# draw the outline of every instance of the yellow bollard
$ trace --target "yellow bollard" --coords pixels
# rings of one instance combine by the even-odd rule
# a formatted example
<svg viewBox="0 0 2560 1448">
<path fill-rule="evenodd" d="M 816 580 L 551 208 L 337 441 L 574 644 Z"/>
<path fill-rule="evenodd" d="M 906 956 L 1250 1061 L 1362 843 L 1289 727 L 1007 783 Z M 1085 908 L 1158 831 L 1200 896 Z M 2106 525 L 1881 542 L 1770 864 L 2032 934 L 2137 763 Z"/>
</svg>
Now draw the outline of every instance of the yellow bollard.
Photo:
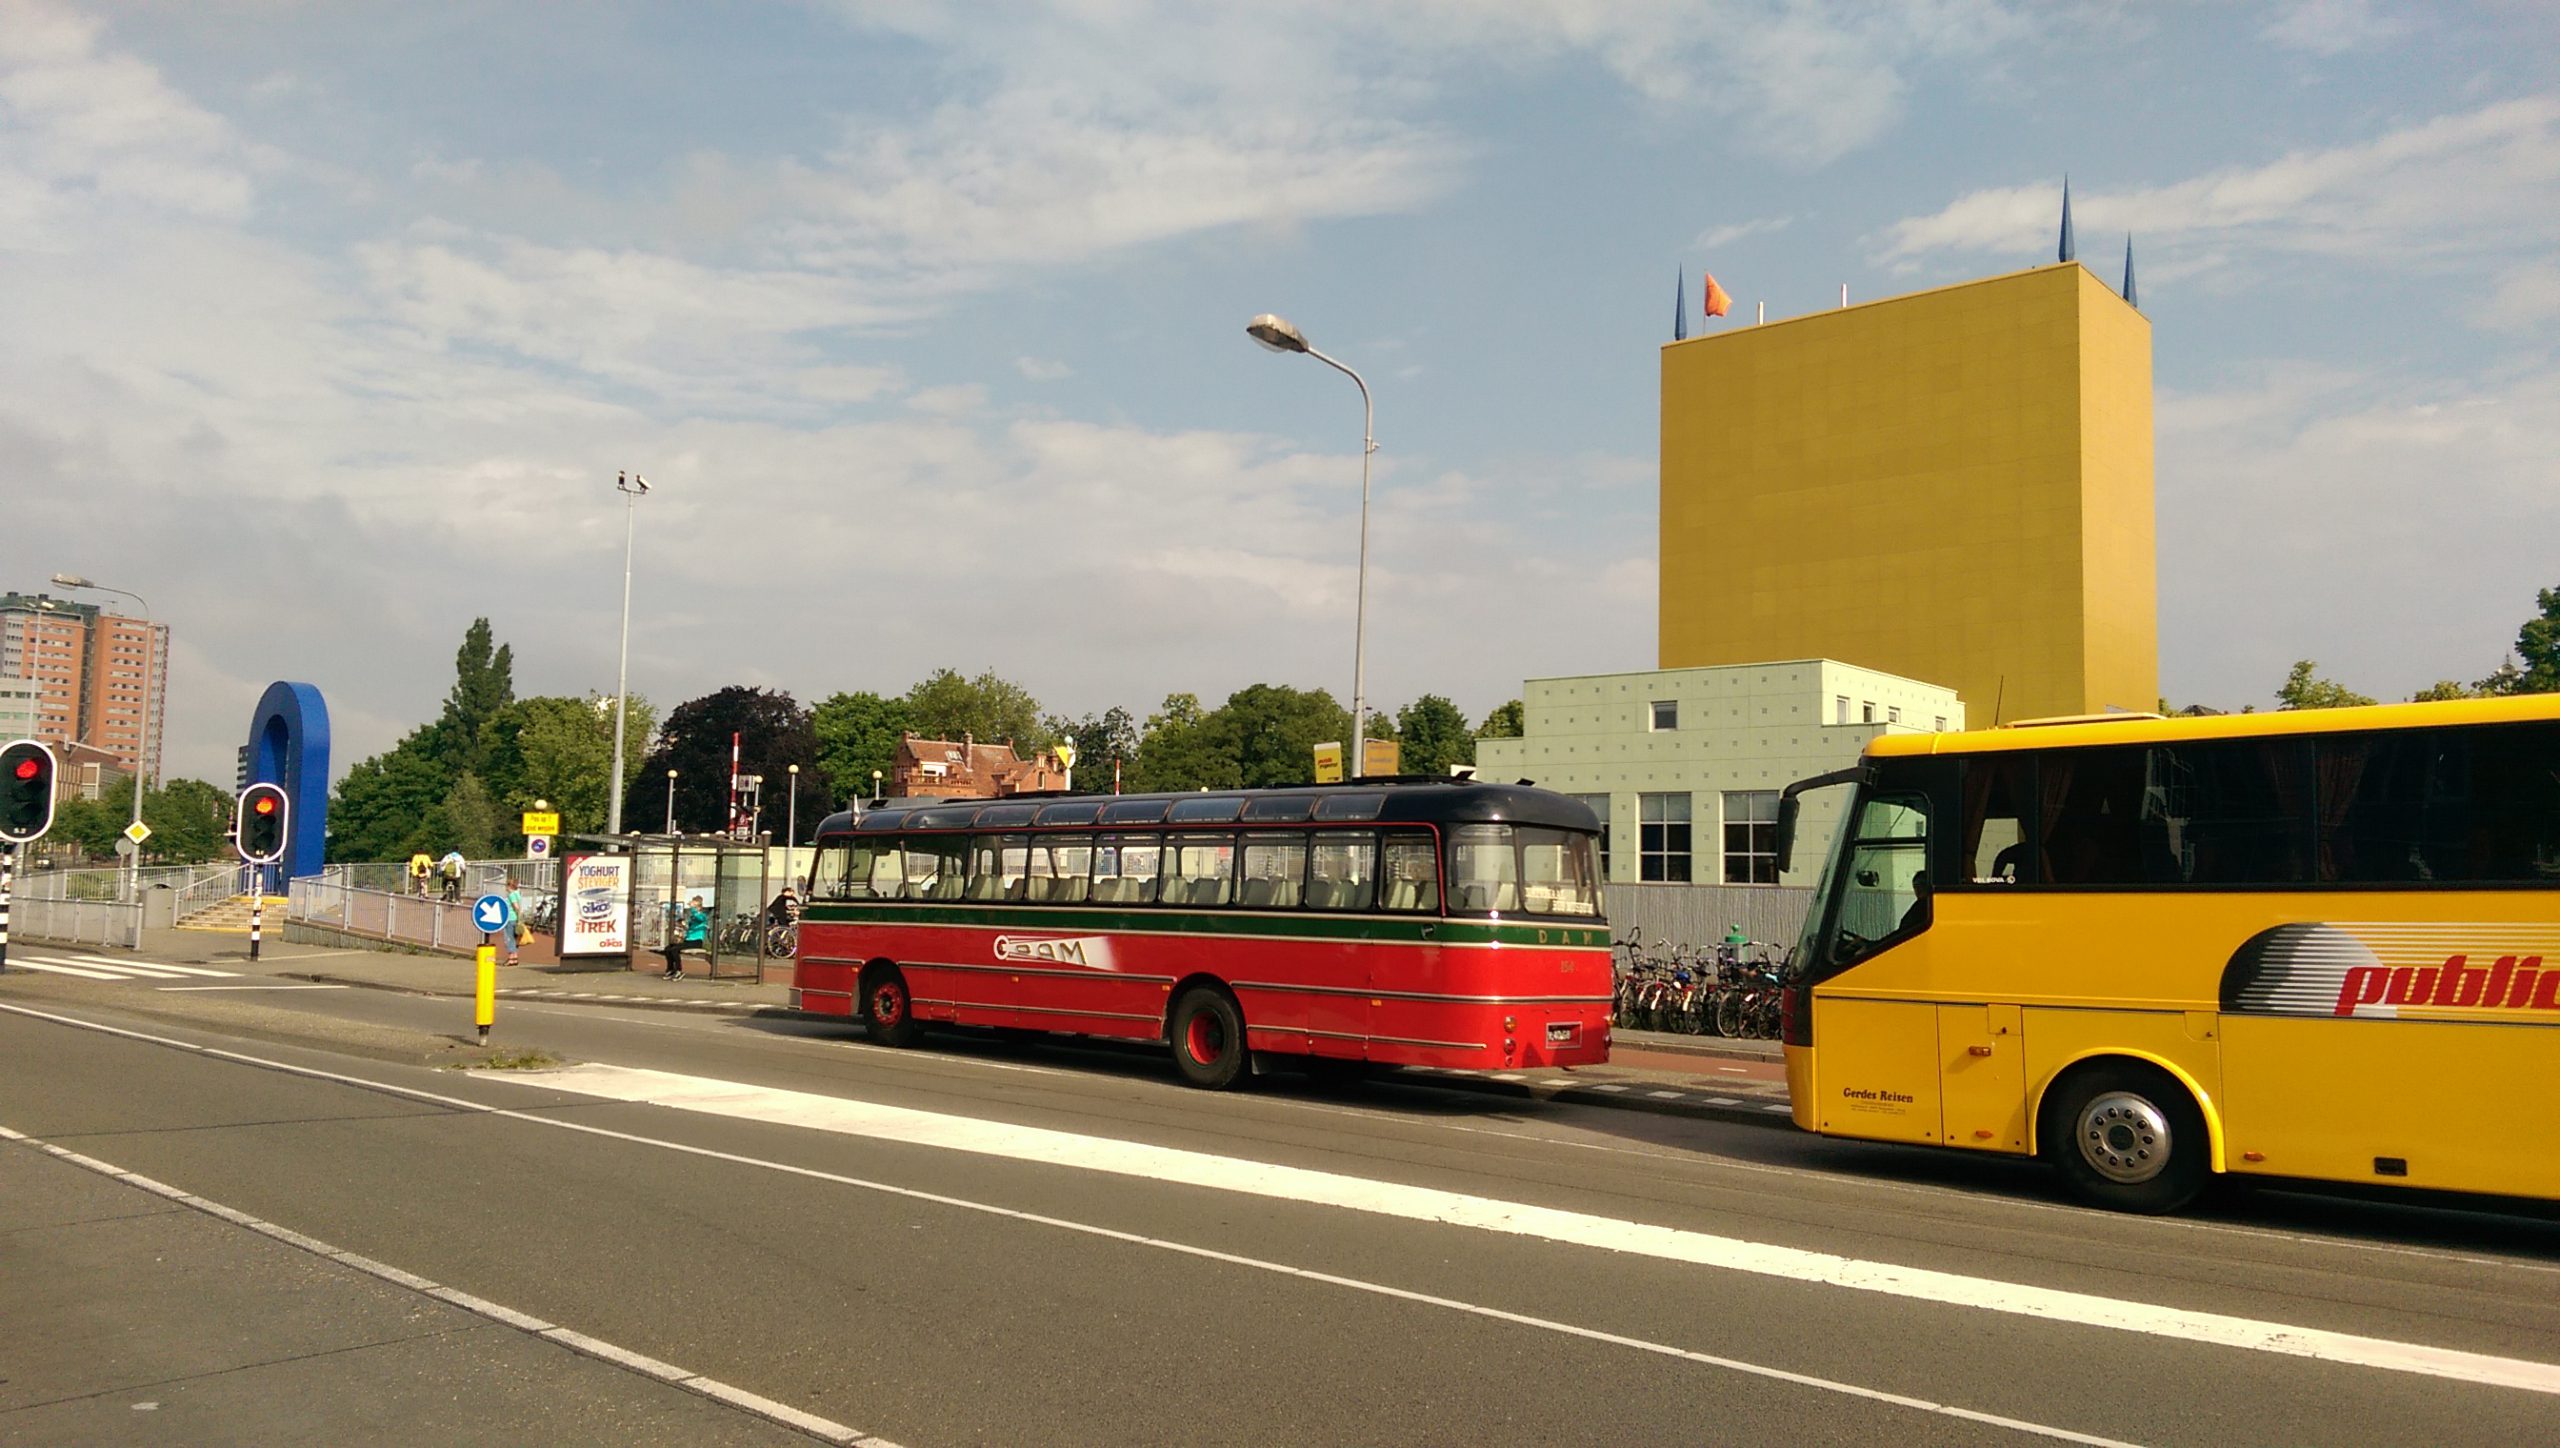
<svg viewBox="0 0 2560 1448">
<path fill-rule="evenodd" d="M 475 1019 L 480 1043 L 486 1045 L 494 1019 L 497 950 L 495 946 L 483 943 L 476 951 L 476 982 Z"/>
</svg>

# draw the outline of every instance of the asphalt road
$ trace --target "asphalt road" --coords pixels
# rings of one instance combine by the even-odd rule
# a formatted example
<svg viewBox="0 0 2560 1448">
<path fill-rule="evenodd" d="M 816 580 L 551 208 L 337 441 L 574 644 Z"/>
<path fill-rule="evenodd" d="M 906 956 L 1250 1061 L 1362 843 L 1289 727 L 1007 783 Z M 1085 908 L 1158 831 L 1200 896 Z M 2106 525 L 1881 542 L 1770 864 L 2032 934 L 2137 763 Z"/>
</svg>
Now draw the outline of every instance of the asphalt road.
<svg viewBox="0 0 2560 1448">
<path fill-rule="evenodd" d="M 474 1072 L 457 1003 L 366 991 L 175 992 L 13 975 L 1 979 L 0 1167 L 0 1443 L 358 1441 L 763 1442 L 839 1428 L 897 1443 L 1768 1442 L 2531 1443 L 2560 1441 L 2560 1218 L 2542 1211 L 2262 1189 L 2165 1222 L 2069 1207 L 2025 1164 L 1824 1141 L 1766 1124 L 1470 1096 L 1391 1081 L 1329 1094 L 1287 1077 L 1223 1097 L 1182 1089 L 1159 1054 L 978 1040 L 890 1053 L 816 1024 L 574 1006 L 510 1005 L 498 1041 L 573 1068 Z"/>
</svg>

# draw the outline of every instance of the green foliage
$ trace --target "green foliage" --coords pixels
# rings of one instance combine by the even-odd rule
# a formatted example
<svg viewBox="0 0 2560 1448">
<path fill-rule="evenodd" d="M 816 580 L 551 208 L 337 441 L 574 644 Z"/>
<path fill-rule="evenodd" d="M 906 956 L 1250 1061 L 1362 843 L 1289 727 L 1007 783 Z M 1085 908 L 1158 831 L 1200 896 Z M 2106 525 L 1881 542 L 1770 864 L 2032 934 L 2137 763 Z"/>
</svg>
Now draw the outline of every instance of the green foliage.
<svg viewBox="0 0 2560 1448">
<path fill-rule="evenodd" d="M 984 744 L 1011 741 L 1024 758 L 1054 741 L 1042 726 L 1039 702 L 1024 688 L 989 671 L 967 680 L 955 670 L 944 668 L 914 685 L 905 698 L 911 729 L 921 737 L 957 741 L 969 736 Z"/>
<path fill-rule="evenodd" d="M 1520 738 L 1525 732 L 1523 700 L 1513 699 L 1495 707 L 1475 729 L 1478 738 Z"/>
<path fill-rule="evenodd" d="M 614 710 L 611 696 L 591 695 L 585 697 L 541 696 L 517 700 L 503 708 L 483 729 L 484 778 L 497 809 L 498 839 L 504 852 L 512 853 L 523 837 L 516 831 L 522 813 L 540 799 L 559 811 L 564 835 L 601 832 L 608 820 Z M 625 815 L 640 813 L 636 785 L 655 720 L 654 708 L 636 694 L 625 704 Z"/>
<path fill-rule="evenodd" d="M 1397 712 L 1397 736 L 1402 745 L 1402 771 L 1409 774 L 1446 774 L 1452 765 L 1471 765 L 1475 758 L 1475 737 L 1465 717 L 1450 700 L 1435 694 L 1427 694 Z"/>
<path fill-rule="evenodd" d="M 430 836 L 442 847 L 429 852 L 440 854 L 445 850 L 458 850 L 468 859 L 485 859 L 495 855 L 501 831 L 496 805 L 478 774 L 466 770 L 458 777 L 429 817 Z"/>
<path fill-rule="evenodd" d="M 1124 787 L 1133 792 L 1235 787 L 1242 782 L 1239 765 L 1193 693 L 1168 694 L 1160 711 L 1150 716 L 1137 754 L 1124 775 Z"/>
<path fill-rule="evenodd" d="M 759 826 L 780 841 L 791 814 L 789 765 L 801 765 L 797 819 L 804 841 L 828 811 L 831 803 L 811 716 L 788 693 L 733 685 L 671 709 L 641 772 L 643 779 L 663 781 L 667 769 L 677 769 L 675 824 L 684 833 L 718 832 L 726 828 L 732 735 L 739 737 L 739 773 L 761 775 L 764 781 Z M 626 828 L 658 829 L 665 823 L 645 798 L 626 803 Z"/>
<path fill-rule="evenodd" d="M 122 806 L 114 799 L 91 800 L 75 796 L 57 803 L 52 825 L 43 842 L 57 849 L 64 845 L 73 846 L 94 861 L 112 857 L 114 842 L 130 820 L 129 794 Z"/>
<path fill-rule="evenodd" d="M 907 699 L 860 691 L 836 693 L 817 705 L 810 716 L 818 748 L 818 768 L 834 803 L 873 797 L 875 770 L 880 774 L 879 788 L 885 791 L 901 734 L 915 727 Z"/>
<path fill-rule="evenodd" d="M 438 726 L 426 725 L 414 730 L 390 750 L 356 764 L 338 786 L 331 803 L 328 858 L 333 861 L 398 861 L 421 849 L 436 854 L 433 814 L 456 782 L 441 762 Z"/>
<path fill-rule="evenodd" d="M 2519 630 L 2514 652 L 2500 667 L 2476 686 L 2482 696 L 2501 696 L 2560 692 L 2560 589 L 2542 589 L 2537 592 L 2538 614 L 2525 622 Z"/>
<path fill-rule="evenodd" d="M 2451 680 L 2442 680 L 2411 695 L 2411 702 L 2447 701 L 2481 697 L 2483 690 Z"/>
<path fill-rule="evenodd" d="M 2315 709 L 2369 705 L 2377 702 L 2373 698 L 2356 693 L 2332 681 L 2316 676 L 2316 661 L 2302 659 L 2294 665 L 2285 683 L 2275 693 L 2281 710 Z"/>
<path fill-rule="evenodd" d="M 147 859 L 170 863 L 202 863 L 231 855 L 227 837 L 235 804 L 234 797 L 204 780 L 178 779 L 147 795 L 143 816 L 153 832 L 143 851 Z"/>
<path fill-rule="evenodd" d="M 1249 788 L 1313 783 L 1313 745 L 1326 741 L 1348 742 L 1350 716 L 1326 690 L 1300 690 L 1288 686 L 1256 684 L 1238 691 L 1203 723 L 1234 765 L 1240 783 Z M 1393 737 L 1391 729 L 1379 737 Z"/>
<path fill-rule="evenodd" d="M 1055 739 L 1073 743 L 1077 759 L 1072 772 L 1077 793 L 1105 793 L 1111 789 L 1114 760 L 1120 761 L 1124 771 L 1141 746 L 1136 720 L 1124 709 L 1114 705 L 1099 716 L 1089 714 L 1077 721 L 1054 715 L 1044 721 L 1043 728 Z"/>
<path fill-rule="evenodd" d="M 485 729 L 513 700 L 511 645 L 494 645 L 489 619 L 476 617 L 456 655 L 456 678 L 438 722 L 445 753 L 442 761 L 454 774 L 486 768 Z"/>
</svg>

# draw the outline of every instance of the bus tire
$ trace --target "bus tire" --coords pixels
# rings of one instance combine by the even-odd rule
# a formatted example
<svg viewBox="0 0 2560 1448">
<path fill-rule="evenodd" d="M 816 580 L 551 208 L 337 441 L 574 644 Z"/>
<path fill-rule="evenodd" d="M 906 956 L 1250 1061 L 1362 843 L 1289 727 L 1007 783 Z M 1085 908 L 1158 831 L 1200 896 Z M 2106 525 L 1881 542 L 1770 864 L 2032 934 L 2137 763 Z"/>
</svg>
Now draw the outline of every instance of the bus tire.
<svg viewBox="0 0 2560 1448">
<path fill-rule="evenodd" d="M 869 1039 L 883 1046 L 902 1048 L 914 1045 L 921 1037 L 922 1027 L 913 1014 L 912 996 L 901 972 L 894 965 L 880 964 L 864 972 L 862 988 L 862 1012 Z"/>
<path fill-rule="evenodd" d="M 2164 1072 L 2137 1062 L 2110 1060 L 2082 1067 L 2065 1078 L 2050 1094 L 2042 1123 L 2045 1152 L 2072 1193 L 2088 1203 L 2114 1210 L 2153 1215 L 2175 1211 L 2191 1202 L 2210 1180 L 2209 1141 L 2201 1111 L 2184 1087 Z"/>
<path fill-rule="evenodd" d="M 1178 1068 L 1188 1084 L 1211 1090 L 1230 1089 L 1244 1076 L 1250 1065 L 1243 1018 L 1235 1002 L 1224 992 L 1206 985 L 1189 988 L 1177 1001 L 1170 1023 L 1171 1042 Z"/>
</svg>

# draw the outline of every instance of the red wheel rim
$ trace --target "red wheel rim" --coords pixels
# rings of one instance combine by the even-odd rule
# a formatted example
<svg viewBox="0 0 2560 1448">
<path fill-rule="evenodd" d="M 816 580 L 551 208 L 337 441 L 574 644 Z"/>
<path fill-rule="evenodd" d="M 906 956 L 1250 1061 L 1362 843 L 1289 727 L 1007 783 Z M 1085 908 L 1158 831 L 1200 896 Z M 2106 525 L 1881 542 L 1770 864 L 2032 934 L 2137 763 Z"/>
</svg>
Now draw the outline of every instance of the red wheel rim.
<svg viewBox="0 0 2560 1448">
<path fill-rule="evenodd" d="M 1204 1011 L 1193 1016 L 1187 1027 L 1186 1038 L 1187 1049 L 1194 1060 L 1202 1065 L 1213 1064 L 1223 1053 L 1225 1038 L 1221 1024 L 1212 1013 Z"/>
<path fill-rule="evenodd" d="M 875 1019 L 886 1025 L 896 1025 L 905 1016 L 905 995 L 901 986 L 895 982 L 882 984 L 875 990 L 873 1014 Z"/>
</svg>

